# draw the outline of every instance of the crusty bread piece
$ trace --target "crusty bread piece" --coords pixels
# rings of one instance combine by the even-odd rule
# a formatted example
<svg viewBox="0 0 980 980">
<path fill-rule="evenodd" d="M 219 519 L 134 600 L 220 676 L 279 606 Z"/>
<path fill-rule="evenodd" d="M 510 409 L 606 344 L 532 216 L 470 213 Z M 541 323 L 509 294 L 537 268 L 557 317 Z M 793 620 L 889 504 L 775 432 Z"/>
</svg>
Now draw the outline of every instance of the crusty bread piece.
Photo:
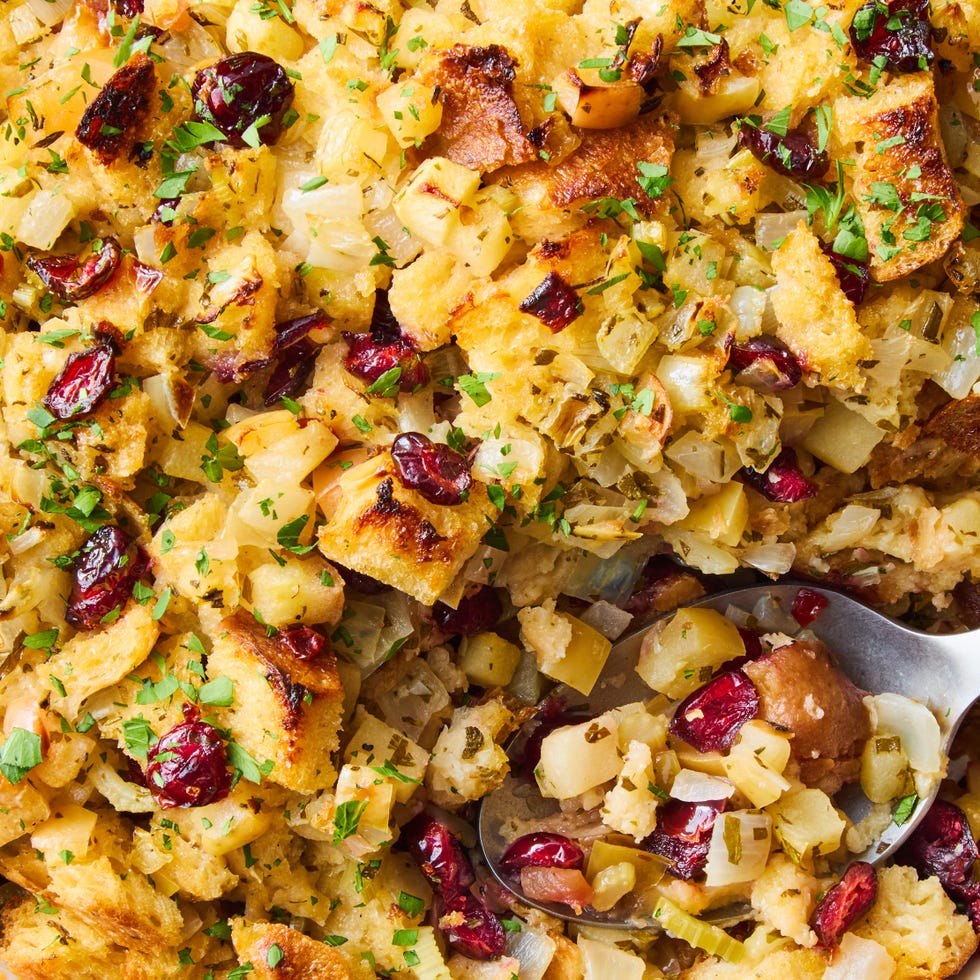
<svg viewBox="0 0 980 980">
<path fill-rule="evenodd" d="M 966 209 L 947 161 L 938 120 L 938 108 L 932 75 L 926 71 L 900 76 L 866 100 L 860 97 L 838 101 L 838 120 L 843 139 L 854 146 L 855 166 L 853 198 L 864 225 L 869 246 L 871 274 L 877 282 L 896 280 L 943 256 L 964 228 Z M 943 215 L 917 230 L 921 210 L 936 207 Z M 893 192 L 898 201 L 887 203 Z M 882 194 L 884 184 L 892 190 Z"/>
<path fill-rule="evenodd" d="M 266 922 L 247 922 L 243 919 L 232 920 L 232 941 L 242 964 L 251 963 L 252 969 L 251 976 L 259 980 L 351 980 L 354 976 L 342 955 L 330 946 L 306 936 L 284 925 Z"/>
<path fill-rule="evenodd" d="M 830 260 L 823 254 L 817 237 L 801 223 L 772 256 L 772 265 L 779 285 L 773 296 L 773 306 L 778 322 L 777 335 L 793 352 L 808 375 L 829 386 L 845 386 L 860 390 L 864 383 L 858 367 L 859 362 L 872 356 L 871 343 L 861 332 L 853 305 L 844 294 Z"/>
<path fill-rule="evenodd" d="M 234 703 L 223 711 L 223 720 L 229 725 L 234 739 L 260 763 L 270 759 L 274 764 L 268 778 L 288 788 L 310 793 L 333 785 L 336 775 L 330 756 L 338 747 L 343 705 L 343 691 L 333 654 L 324 654 L 314 661 L 301 661 L 273 634 L 242 609 L 220 623 L 206 667 L 210 680 L 223 675 L 234 681 Z"/>
<path fill-rule="evenodd" d="M 450 586 L 491 525 L 495 509 L 482 485 L 474 480 L 466 500 L 455 506 L 431 504 L 415 490 L 407 488 L 397 476 L 391 454 L 385 452 L 345 471 L 338 481 L 342 496 L 335 512 L 319 532 L 319 549 L 329 559 L 393 586 L 430 606 Z"/>
</svg>

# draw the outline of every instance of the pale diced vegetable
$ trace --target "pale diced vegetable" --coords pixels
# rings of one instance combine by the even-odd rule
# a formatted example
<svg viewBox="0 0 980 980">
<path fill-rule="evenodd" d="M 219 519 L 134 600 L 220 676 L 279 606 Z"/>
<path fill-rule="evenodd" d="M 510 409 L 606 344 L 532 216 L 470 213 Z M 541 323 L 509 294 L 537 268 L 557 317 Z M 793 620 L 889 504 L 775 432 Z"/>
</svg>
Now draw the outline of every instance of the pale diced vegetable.
<svg viewBox="0 0 980 980">
<path fill-rule="evenodd" d="M 831 853 L 839 847 L 846 825 L 827 794 L 816 788 L 803 788 L 785 795 L 770 807 L 774 831 L 785 852 L 797 862 L 807 861 L 812 857 Z"/>
<path fill-rule="evenodd" d="M 578 725 L 559 728 L 542 740 L 540 761 L 534 772 L 542 796 L 560 799 L 572 798 L 615 778 L 621 769 L 621 761 L 617 745 L 618 726 L 608 713 Z M 571 759 L 575 760 L 574 767 L 568 764 Z"/>
<path fill-rule="evenodd" d="M 511 682 L 522 656 L 520 648 L 494 633 L 485 632 L 465 637 L 461 645 L 458 665 L 464 672 L 472 683 L 485 687 L 505 686 Z"/>
</svg>

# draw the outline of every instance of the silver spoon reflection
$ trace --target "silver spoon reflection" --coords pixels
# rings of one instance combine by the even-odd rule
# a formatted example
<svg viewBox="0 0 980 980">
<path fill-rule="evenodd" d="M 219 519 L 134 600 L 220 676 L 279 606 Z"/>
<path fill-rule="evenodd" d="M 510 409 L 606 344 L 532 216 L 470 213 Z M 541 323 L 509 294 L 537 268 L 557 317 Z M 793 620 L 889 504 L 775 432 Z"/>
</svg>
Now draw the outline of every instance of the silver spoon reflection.
<svg viewBox="0 0 980 980">
<path fill-rule="evenodd" d="M 859 687 L 873 694 L 892 692 L 920 701 L 930 708 L 940 724 L 942 754 L 948 756 L 951 742 L 966 713 L 980 695 L 980 631 L 941 636 L 926 634 L 900 624 L 841 593 L 821 587 L 801 584 L 750 587 L 708 596 L 689 605 L 710 607 L 722 613 L 732 607 L 750 611 L 761 598 L 771 597 L 787 612 L 802 586 L 821 595 L 828 603 L 809 629 L 829 648 L 843 672 Z M 558 801 L 542 798 L 534 781 L 523 774 L 522 765 L 516 763 L 502 785 L 482 801 L 478 833 L 486 862 L 500 883 L 528 904 L 565 920 L 634 929 L 658 927 L 649 916 L 641 919 L 613 910 L 600 913 L 586 906 L 579 915 L 564 904 L 531 900 L 520 893 L 519 881 L 501 871 L 500 860 L 515 836 L 514 827 L 530 828 L 546 825 L 560 813 Z M 555 691 L 570 709 L 581 708 L 594 715 L 625 704 L 649 700 L 655 694 L 634 670 L 645 634 L 655 625 L 651 623 L 614 645 L 602 673 L 588 697 L 562 684 Z M 910 818 L 900 826 L 892 822 L 876 842 L 850 860 L 877 863 L 885 860 L 900 847 L 928 810 L 939 789 L 939 779 L 930 795 L 920 800 Z M 834 796 L 834 803 L 856 824 L 869 813 L 872 805 L 857 784 L 850 784 Z M 745 918 L 746 907 L 728 907 L 703 913 L 701 919 L 722 925 Z M 527 735 L 519 732 L 508 748 L 512 760 L 520 758 Z"/>
</svg>

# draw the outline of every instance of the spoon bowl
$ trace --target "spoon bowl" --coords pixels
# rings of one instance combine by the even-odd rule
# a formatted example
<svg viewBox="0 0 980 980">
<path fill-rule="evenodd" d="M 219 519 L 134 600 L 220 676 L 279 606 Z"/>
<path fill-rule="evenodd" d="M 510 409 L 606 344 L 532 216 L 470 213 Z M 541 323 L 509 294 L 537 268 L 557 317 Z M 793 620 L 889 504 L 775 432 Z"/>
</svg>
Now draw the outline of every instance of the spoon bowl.
<svg viewBox="0 0 980 980">
<path fill-rule="evenodd" d="M 705 597 L 688 605 L 708 607 L 724 614 L 728 608 L 752 609 L 761 598 L 775 602 L 787 615 L 801 587 L 819 595 L 827 604 L 809 628 L 829 649 L 844 674 L 860 688 L 873 694 L 892 692 L 926 704 L 940 724 L 942 756 L 948 757 L 951 742 L 966 714 L 980 694 L 980 631 L 940 636 L 923 633 L 888 618 L 839 591 L 808 584 L 783 584 L 742 588 Z M 565 818 L 556 800 L 542 798 L 536 784 L 520 763 L 529 734 L 522 730 L 507 747 L 513 765 L 502 786 L 483 800 L 478 829 L 484 856 L 495 877 L 524 902 L 565 920 L 632 929 L 659 928 L 651 918 L 625 917 L 615 910 L 599 913 L 587 906 L 577 915 L 560 903 L 534 901 L 520 894 L 518 883 L 501 870 L 500 862 L 510 842 L 534 829 L 560 831 Z M 570 711 L 580 710 L 592 716 L 631 702 L 648 701 L 655 694 L 634 670 L 646 634 L 655 626 L 652 622 L 614 645 L 600 677 L 588 697 L 562 684 L 554 691 Z M 897 850 L 924 816 L 940 788 L 937 779 L 931 793 L 920 800 L 910 817 L 900 826 L 893 822 L 863 853 L 853 854 L 849 860 L 876 863 L 885 860 Z M 866 816 L 873 806 L 855 782 L 834 796 L 834 803 L 856 824 Z M 702 919 L 722 926 L 745 918 L 746 906 L 730 906 L 704 913 Z M 602 833 L 597 817 L 582 831 Z"/>
</svg>

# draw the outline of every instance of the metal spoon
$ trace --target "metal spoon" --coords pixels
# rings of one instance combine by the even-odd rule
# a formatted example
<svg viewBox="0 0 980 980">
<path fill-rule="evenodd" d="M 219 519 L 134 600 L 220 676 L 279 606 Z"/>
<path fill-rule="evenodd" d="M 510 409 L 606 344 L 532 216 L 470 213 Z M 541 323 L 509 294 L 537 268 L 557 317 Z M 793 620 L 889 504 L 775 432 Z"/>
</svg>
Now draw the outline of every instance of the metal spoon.
<svg viewBox="0 0 980 980">
<path fill-rule="evenodd" d="M 834 590 L 810 585 L 785 584 L 750 587 L 708 596 L 690 605 L 709 607 L 723 613 L 731 606 L 750 611 L 761 598 L 770 597 L 787 613 L 802 586 L 824 597 L 829 602 L 810 628 L 830 649 L 842 670 L 858 687 L 873 693 L 895 692 L 925 703 L 937 717 L 942 735 L 941 751 L 947 756 L 953 737 L 970 707 L 980 695 L 980 631 L 942 636 L 926 634 L 897 622 Z M 564 904 L 532 901 L 519 893 L 519 883 L 499 870 L 503 853 L 515 837 L 561 813 L 556 800 L 542 799 L 534 781 L 523 775 L 518 764 L 499 789 L 483 799 L 478 830 L 486 862 L 499 881 L 528 904 L 568 921 L 634 929 L 657 927 L 650 919 L 623 918 L 617 911 L 599 913 L 587 907 L 577 916 Z M 634 670 L 644 637 L 653 623 L 615 644 L 600 677 L 588 698 L 562 684 L 556 691 L 569 708 L 583 708 L 592 714 L 637 701 L 649 700 L 654 694 Z M 919 802 L 911 818 L 900 826 L 892 823 L 871 847 L 851 859 L 877 863 L 889 857 L 905 840 L 926 813 L 939 790 L 938 780 L 931 794 Z M 866 816 L 872 805 L 855 783 L 836 795 L 833 802 L 856 823 Z M 728 907 L 701 915 L 703 919 L 722 925 L 745 917 L 745 907 Z M 527 735 L 519 733 L 508 748 L 512 759 L 520 758 Z"/>
</svg>

